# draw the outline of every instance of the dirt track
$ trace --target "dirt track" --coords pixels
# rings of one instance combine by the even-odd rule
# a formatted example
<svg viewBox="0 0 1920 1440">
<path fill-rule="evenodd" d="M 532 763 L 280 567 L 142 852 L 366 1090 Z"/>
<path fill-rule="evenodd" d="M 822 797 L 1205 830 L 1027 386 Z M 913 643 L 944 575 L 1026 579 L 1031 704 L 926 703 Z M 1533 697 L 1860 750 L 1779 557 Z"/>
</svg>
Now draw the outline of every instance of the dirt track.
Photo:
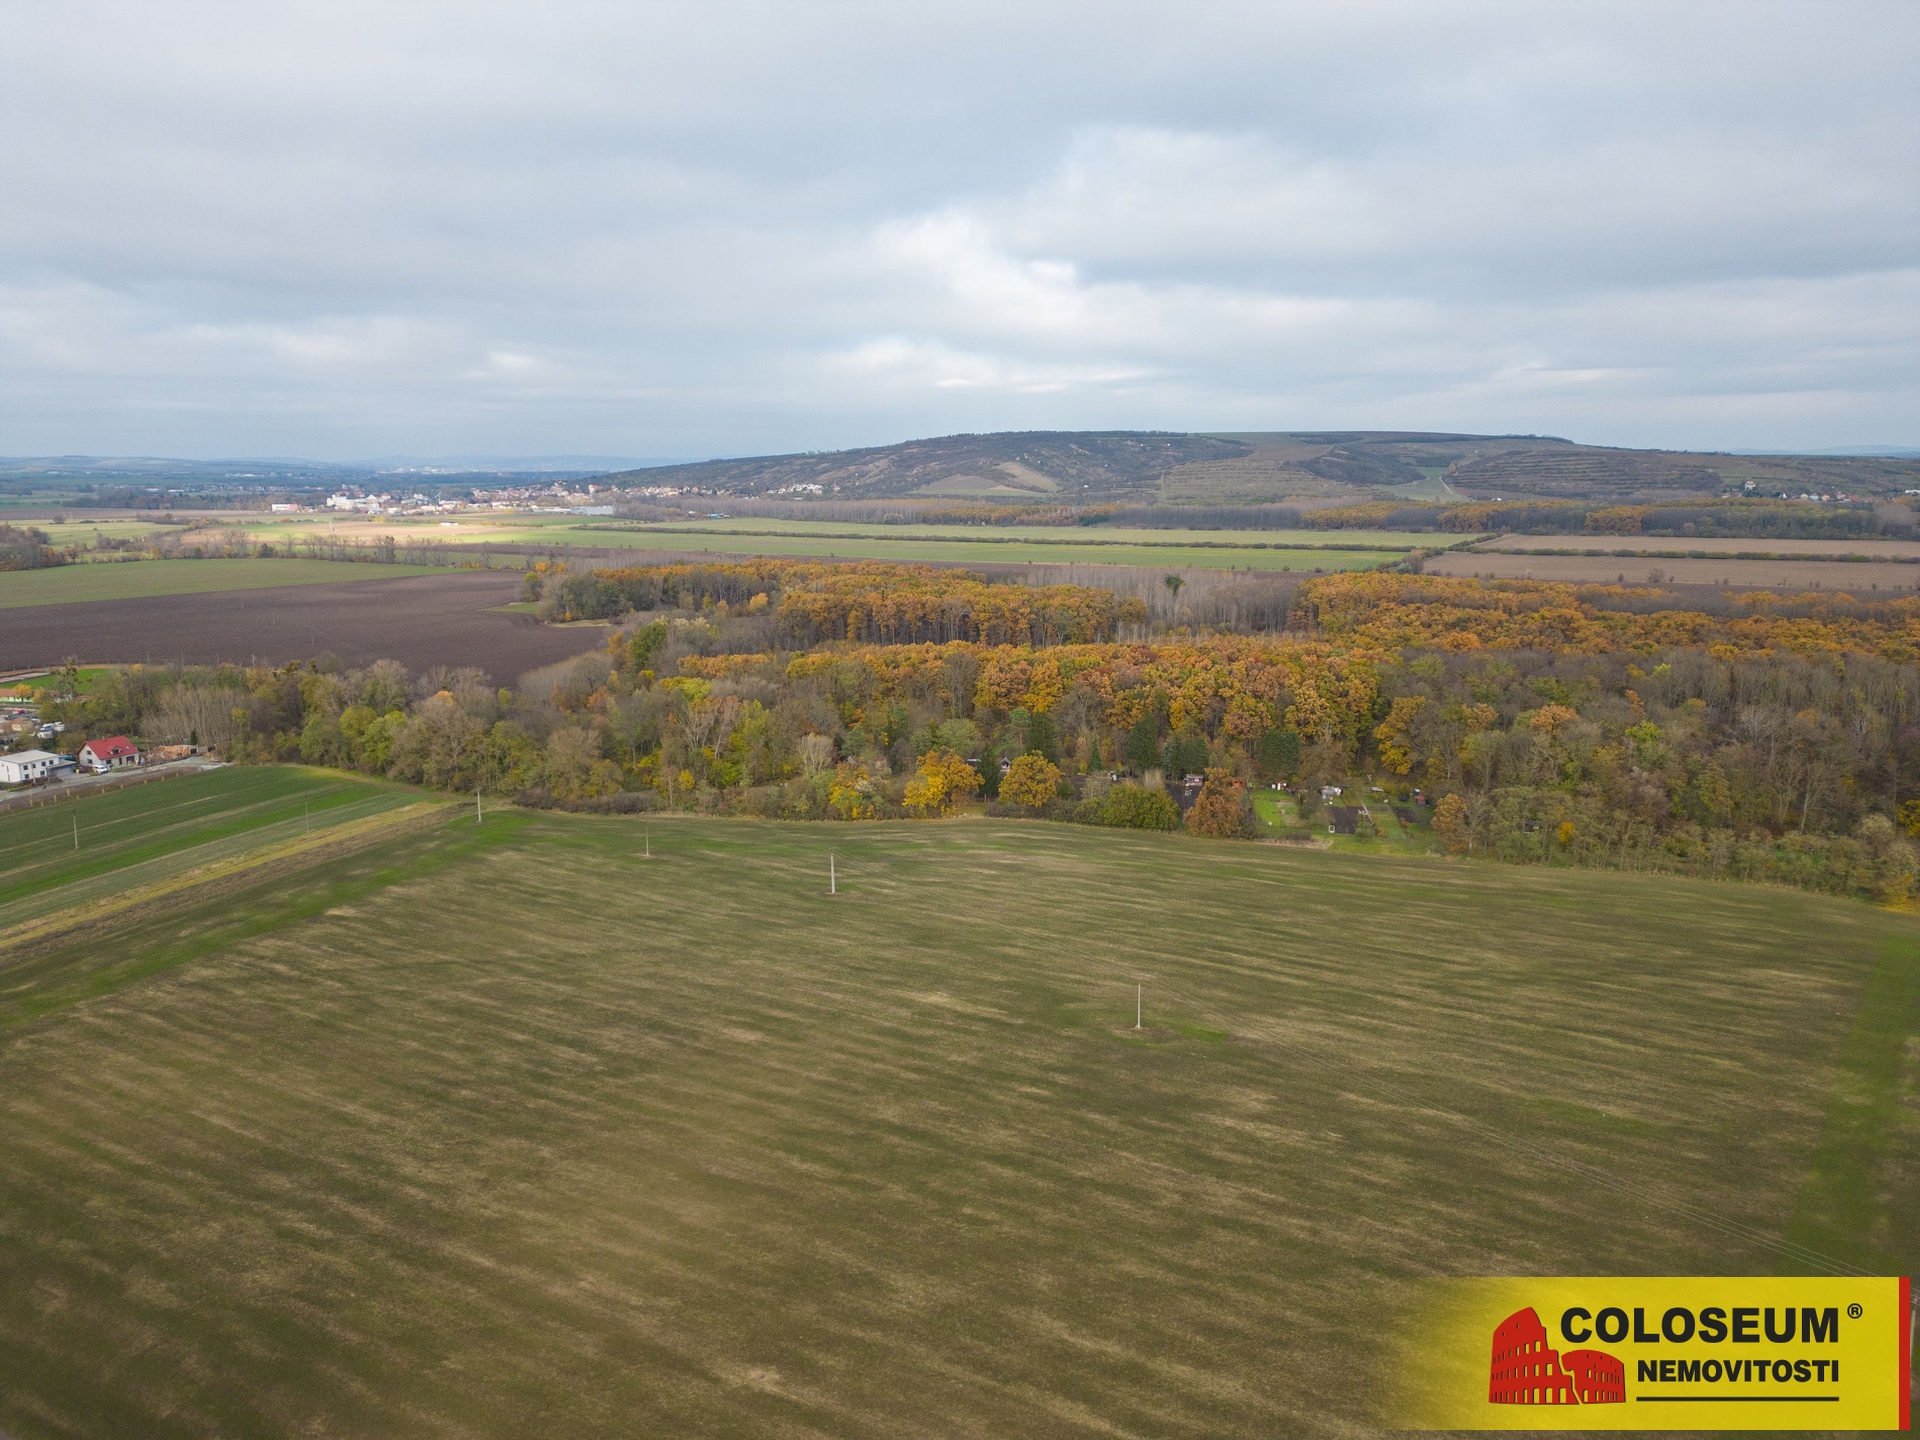
<svg viewBox="0 0 1920 1440">
<path fill-rule="evenodd" d="M 479 667 L 500 682 L 602 645 L 606 632 L 597 628 L 551 628 L 523 616 L 491 611 L 517 598 L 520 574 L 503 570 L 386 579 L 11 609 L 0 620 L 0 669 L 57 664 L 70 655 L 92 663 L 276 663 L 308 659 L 328 650 L 349 665 L 390 657 L 417 671 L 439 664 Z"/>
</svg>

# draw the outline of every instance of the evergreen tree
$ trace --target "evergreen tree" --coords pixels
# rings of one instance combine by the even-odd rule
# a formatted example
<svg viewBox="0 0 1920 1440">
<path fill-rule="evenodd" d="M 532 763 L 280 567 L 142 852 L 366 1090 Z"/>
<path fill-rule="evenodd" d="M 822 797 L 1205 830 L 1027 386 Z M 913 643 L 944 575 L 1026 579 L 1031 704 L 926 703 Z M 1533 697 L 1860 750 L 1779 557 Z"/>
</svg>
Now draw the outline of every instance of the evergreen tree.
<svg viewBox="0 0 1920 1440">
<path fill-rule="evenodd" d="M 1264 732 L 1256 747 L 1256 763 L 1262 780 L 1291 779 L 1299 769 L 1301 748 L 1299 734 L 1290 728 L 1277 727 Z"/>
<path fill-rule="evenodd" d="M 1050 763 L 1057 766 L 1059 759 L 1058 732 L 1051 715 L 1043 712 L 1032 714 L 1028 717 L 1026 729 L 1027 752 L 1039 754 Z"/>
<path fill-rule="evenodd" d="M 1160 758 L 1160 723 L 1158 715 L 1151 712 L 1143 715 L 1131 728 L 1125 743 L 1124 756 L 1127 768 L 1136 773 L 1141 773 L 1158 765 Z"/>
</svg>

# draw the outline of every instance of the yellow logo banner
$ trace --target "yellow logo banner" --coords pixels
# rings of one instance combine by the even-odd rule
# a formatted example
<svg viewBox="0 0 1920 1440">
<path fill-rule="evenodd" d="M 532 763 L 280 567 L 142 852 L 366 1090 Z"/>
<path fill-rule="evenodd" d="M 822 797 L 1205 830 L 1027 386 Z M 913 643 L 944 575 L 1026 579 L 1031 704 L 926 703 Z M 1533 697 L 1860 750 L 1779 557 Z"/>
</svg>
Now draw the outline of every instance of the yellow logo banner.
<svg viewBox="0 0 1920 1440">
<path fill-rule="evenodd" d="M 1385 1418 L 1397 1428 L 1568 1430 L 1902 1430 L 1910 1425 L 1913 1292 L 1909 1278 L 1477 1278 L 1429 1282 L 1407 1316 Z"/>
</svg>

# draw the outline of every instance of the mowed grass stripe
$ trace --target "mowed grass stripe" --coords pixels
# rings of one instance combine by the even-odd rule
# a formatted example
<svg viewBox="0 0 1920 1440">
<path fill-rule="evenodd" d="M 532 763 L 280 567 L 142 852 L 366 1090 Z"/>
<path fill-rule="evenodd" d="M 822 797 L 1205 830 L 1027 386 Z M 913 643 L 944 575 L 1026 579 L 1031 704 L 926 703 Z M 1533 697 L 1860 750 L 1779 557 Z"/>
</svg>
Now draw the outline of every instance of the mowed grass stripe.
<svg viewBox="0 0 1920 1440">
<path fill-rule="evenodd" d="M 138 870 L 120 873 L 112 890 L 99 895 L 99 882 L 83 883 L 52 892 L 64 903 L 0 930 L 0 954 L 41 943 L 68 932 L 94 931 L 124 923 L 130 912 L 162 902 L 172 905 L 191 903 L 196 890 L 228 884 L 254 869 L 315 861 L 322 852 L 371 844 L 398 828 L 445 823 L 449 807 L 442 801 L 425 800 L 412 805 L 354 817 L 320 829 L 269 837 L 245 846 L 206 846 L 193 853 L 198 862 L 183 870 L 173 868 L 166 877 L 126 883 Z M 222 849 L 232 853 L 212 855 L 205 852 Z"/>
<path fill-rule="evenodd" d="M 39 913 L 96 898 L 122 886 L 133 887 L 313 830 L 338 825 L 417 802 L 418 792 L 327 772 L 284 767 L 236 767 L 68 800 L 63 804 L 0 815 L 0 930 Z"/>
<path fill-rule="evenodd" d="M 438 869 L 392 864 L 392 883 L 15 1034 L 0 1054 L 0 1254 L 0 1342 L 15 1368 L 0 1413 L 15 1428 L 209 1433 L 1354 1434 L 1371 1431 L 1372 1335 L 1397 1277 L 1434 1273 L 1750 1271 L 1773 1256 L 1660 1207 L 1661 1196 L 1779 1233 L 1821 1129 L 1832 1069 L 1881 944 L 1912 942 L 1900 918 L 1803 895 L 1606 875 L 1394 862 L 990 822 L 849 828 L 654 821 L 648 862 L 632 821 L 503 816 L 513 835 Z M 1653 1198 L 1625 1200 L 1554 1160 L 1606 1163 Z M 1147 1034 L 1129 1034 L 1138 977 L 1147 982 Z M 832 845 L 844 894 L 823 894 Z"/>
</svg>

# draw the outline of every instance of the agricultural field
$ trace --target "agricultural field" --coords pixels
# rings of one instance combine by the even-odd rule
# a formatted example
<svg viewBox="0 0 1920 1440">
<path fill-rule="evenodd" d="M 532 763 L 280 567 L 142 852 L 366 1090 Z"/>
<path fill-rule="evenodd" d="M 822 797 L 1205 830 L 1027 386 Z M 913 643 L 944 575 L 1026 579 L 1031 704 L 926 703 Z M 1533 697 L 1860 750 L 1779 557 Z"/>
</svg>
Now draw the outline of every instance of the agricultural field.
<svg viewBox="0 0 1920 1440">
<path fill-rule="evenodd" d="M 331 653 L 350 666 L 390 657 L 419 672 L 437 665 L 478 667 L 505 684 L 527 671 L 595 649 L 605 637 L 600 630 L 545 627 L 527 615 L 502 612 L 519 594 L 520 574 L 511 570 L 464 570 L 408 575 L 408 567 L 337 562 L 211 560 L 146 562 L 107 569 L 165 572 L 173 568 L 324 565 L 343 574 L 334 583 L 16 608 L 0 624 L 0 670 L 60 664 L 68 655 L 89 660 L 155 664 L 290 663 Z M 0 575 L 0 581 L 63 574 L 63 569 Z"/>
<path fill-rule="evenodd" d="M 1468 538 L 1362 531 L 1238 531 L 900 525 L 746 519 L 691 520 L 660 525 L 586 520 L 570 516 L 548 520 L 515 516 L 497 521 L 483 518 L 406 525 L 379 521 L 337 521 L 327 532 L 344 538 L 418 534 L 465 546 L 633 548 L 696 558 L 702 554 L 959 563 L 1076 563 L 1304 572 L 1365 568 L 1399 559 L 1416 546 L 1452 543 Z M 301 526 L 291 523 L 249 526 L 255 538 L 282 541 L 299 534 Z"/>
<path fill-rule="evenodd" d="M 1796 892 L 1594 872 L 1386 858 L 985 819 L 839 826 L 451 811 L 442 824 L 386 836 L 83 942 L 11 955 L 0 969 L 0 1429 L 20 1439 L 55 1434 L 1263 1435 L 1372 1433 L 1381 1321 L 1414 1278 L 1458 1273 L 1797 1273 L 1807 1253 L 1890 1274 L 1920 1263 L 1920 948 L 1910 918 Z M 0 846 L 46 849 L 58 834 L 16 838 L 39 817 L 0 816 Z"/>
<path fill-rule="evenodd" d="M 1302 572 L 1363 569 L 1400 560 L 1407 552 L 1395 549 L 1260 548 L 1219 545 L 1072 543 L 1017 541 L 928 540 L 853 537 L 848 538 L 677 532 L 601 532 L 591 543 L 655 538 L 684 556 L 703 553 L 788 558 L 825 558 L 963 564 L 983 563 L 1100 564 L 1116 566 Z"/>
<path fill-rule="evenodd" d="M 1830 539 L 1613 535 L 1515 535 L 1502 535 L 1472 547 L 1477 553 L 1567 551 L 1591 555 L 1754 555 L 1789 558 L 1833 558 L 1851 556 L 1920 561 L 1920 541 L 1864 538 Z"/>
<path fill-rule="evenodd" d="M 90 545 L 98 538 L 113 540 L 143 540 L 157 535 L 181 533 L 183 527 L 127 518 L 92 518 L 81 512 L 80 518 L 61 521 L 41 519 L 28 522 L 47 535 L 53 546 Z"/>
<path fill-rule="evenodd" d="M 336 583 L 366 579 L 368 566 L 350 562 L 278 558 L 270 559 L 194 559 L 76 564 L 35 570 L 0 572 L 0 609 Z M 387 577 L 438 573 L 433 567 L 380 566 Z"/>
<path fill-rule="evenodd" d="M 1111 526 L 970 526 L 923 524 L 866 524 L 743 517 L 654 523 L 601 522 L 580 527 L 586 533 L 793 535 L 814 538 L 859 538 L 929 540 L 994 545 L 1017 541 L 1074 546 L 1089 545 L 1214 546 L 1248 548 L 1409 550 L 1465 538 L 1395 531 L 1179 529 Z"/>
<path fill-rule="evenodd" d="M 1920 565 L 1891 561 L 1778 560 L 1623 557 L 1608 555 L 1569 555 L 1490 552 L 1464 549 L 1428 558 L 1423 568 L 1430 574 L 1594 584 L 1625 583 L 1724 585 L 1801 591 L 1816 588 L 1857 592 L 1912 590 L 1920 585 Z"/>
<path fill-rule="evenodd" d="M 408 807 L 444 808 L 445 800 L 432 801 L 410 789 L 322 771 L 280 767 L 218 770 L 154 778 L 146 783 L 28 809 L 10 809 L 0 821 L 0 947 L 77 906 L 84 912 L 171 885 L 184 875 L 245 866 L 283 848 Z M 0 997 L 9 988 L 0 977 Z"/>
</svg>

